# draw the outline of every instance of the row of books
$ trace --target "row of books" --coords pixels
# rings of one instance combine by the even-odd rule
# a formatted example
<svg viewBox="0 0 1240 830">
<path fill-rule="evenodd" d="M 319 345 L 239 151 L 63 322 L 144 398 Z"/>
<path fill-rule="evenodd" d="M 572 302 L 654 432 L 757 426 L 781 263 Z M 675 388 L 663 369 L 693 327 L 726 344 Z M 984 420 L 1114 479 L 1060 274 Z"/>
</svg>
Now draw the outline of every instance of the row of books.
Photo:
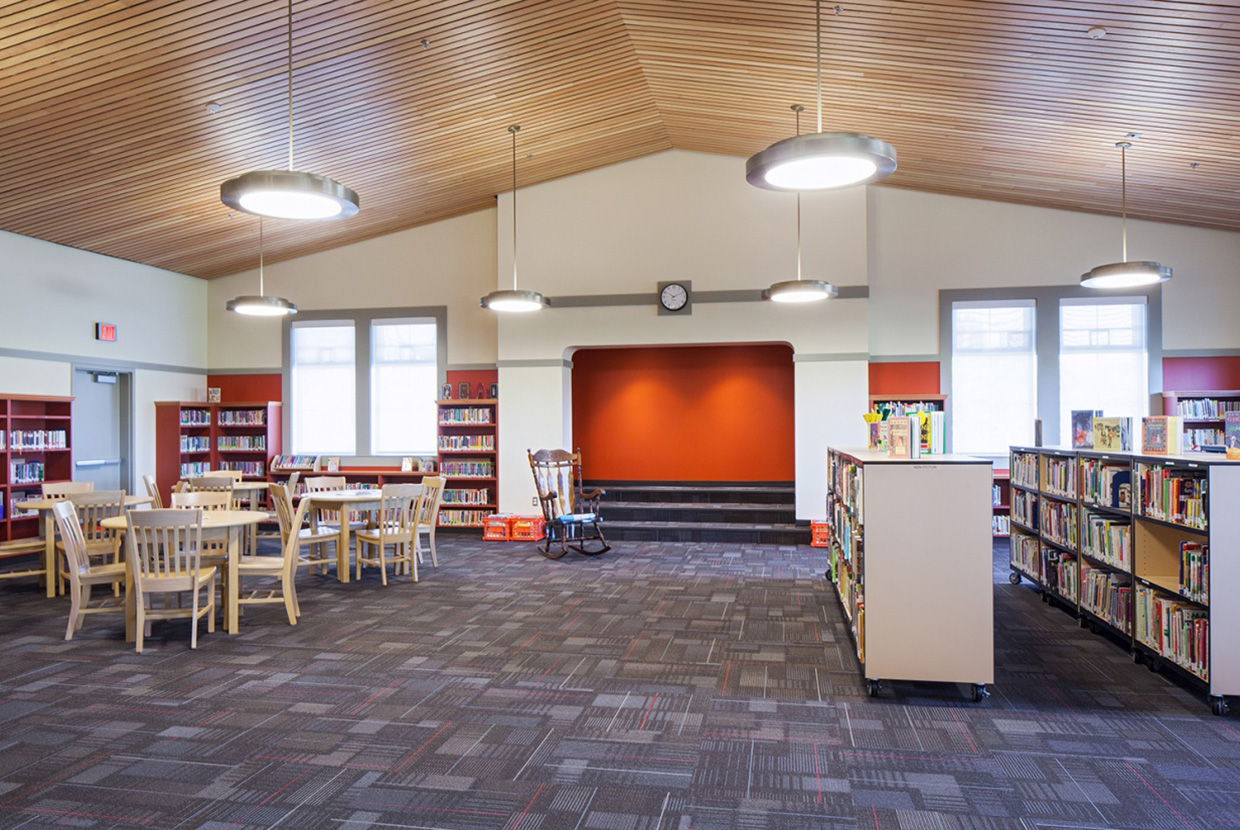
<svg viewBox="0 0 1240 830">
<path fill-rule="evenodd" d="M 1030 453 L 1015 453 L 1012 457 L 1010 475 L 1012 483 L 1019 486 L 1036 489 L 1038 485 L 1038 455 Z"/>
<path fill-rule="evenodd" d="M 840 456 L 832 454 L 829 458 L 829 474 L 831 491 L 846 504 L 850 505 L 857 521 L 863 522 L 864 510 L 862 478 L 863 480 L 862 468 Z"/>
<path fill-rule="evenodd" d="M 1126 466 L 1118 466 L 1105 463 L 1098 459 L 1082 459 L 1081 488 L 1082 499 L 1087 503 L 1122 510 L 1131 509 L 1131 470 Z"/>
<path fill-rule="evenodd" d="M 442 500 L 443 504 L 489 504 L 491 500 L 489 491 L 485 489 L 453 489 L 444 489 Z"/>
<path fill-rule="evenodd" d="M 209 452 L 209 438 L 206 436 L 183 435 L 180 436 L 180 453 Z"/>
<path fill-rule="evenodd" d="M 1134 617 L 1136 639 L 1147 647 L 1205 680 L 1209 679 L 1208 665 L 1209 623 L 1208 612 L 1200 607 L 1187 604 L 1183 600 L 1144 584 L 1137 584 Z"/>
<path fill-rule="evenodd" d="M 222 410 L 218 412 L 220 426 L 266 426 L 266 409 L 256 409 L 254 410 Z"/>
<path fill-rule="evenodd" d="M 220 470 L 231 470 L 241 472 L 243 476 L 250 477 L 263 477 L 265 474 L 265 463 L 261 461 L 223 461 L 220 465 Z"/>
<path fill-rule="evenodd" d="M 181 410 L 179 422 L 182 427 L 193 426 L 193 427 L 208 426 L 211 424 L 211 416 L 209 410 Z"/>
<path fill-rule="evenodd" d="M 488 407 L 453 407 L 439 409 L 439 424 L 446 426 L 460 425 L 487 424 L 493 423 L 493 410 Z"/>
<path fill-rule="evenodd" d="M 15 461 L 10 464 L 10 482 L 14 484 L 24 484 L 42 482 L 45 478 L 45 466 L 43 462 L 34 461 L 28 462 Z"/>
<path fill-rule="evenodd" d="M 313 470 L 318 469 L 319 457 L 312 455 L 275 455 L 272 461 L 272 470 Z"/>
<path fill-rule="evenodd" d="M 883 420 L 893 417 L 899 417 L 917 413 L 927 413 L 942 410 L 942 404 L 937 401 L 882 401 L 871 404 L 871 413 L 880 415 Z"/>
<path fill-rule="evenodd" d="M 440 435 L 438 439 L 438 448 L 440 452 L 476 451 L 489 452 L 495 450 L 495 435 Z"/>
<path fill-rule="evenodd" d="M 1053 591 L 1071 603 L 1076 603 L 1078 598 L 1079 576 L 1076 557 L 1049 547 L 1041 546 L 1041 571 L 1044 583 Z"/>
<path fill-rule="evenodd" d="M 1011 563 L 1026 574 L 1036 579 L 1041 580 L 1041 561 L 1039 540 L 1035 537 L 1017 531 L 1013 533 L 1010 543 L 1010 559 Z"/>
<path fill-rule="evenodd" d="M 1038 514 L 1037 510 L 1038 500 L 1036 494 L 1024 491 L 1014 490 L 1011 496 L 1011 518 L 1016 522 L 1026 527 L 1036 531 L 1038 527 Z"/>
<path fill-rule="evenodd" d="M 217 444 L 217 449 L 221 451 L 266 451 L 266 435 L 223 435 L 218 437 Z"/>
<path fill-rule="evenodd" d="M 1042 489 L 1051 492 L 1073 498 L 1076 494 L 1077 463 L 1075 456 L 1045 456 L 1046 464 L 1046 474 L 1042 483 Z"/>
<path fill-rule="evenodd" d="M 994 515 L 992 518 L 992 535 L 999 536 L 1008 536 L 1011 532 L 1011 521 L 1009 516 L 1005 515 Z"/>
<path fill-rule="evenodd" d="M 1231 411 L 1240 411 L 1240 401 L 1232 400 L 1217 400 L 1208 398 L 1184 399 L 1177 400 L 1176 413 L 1179 417 L 1193 419 L 1220 418 L 1225 417 L 1225 413 Z"/>
<path fill-rule="evenodd" d="M 39 515 L 37 510 L 25 510 L 18 507 L 17 503 L 41 497 L 41 493 L 35 492 L 27 492 L 23 491 L 11 493 L 9 512 L 10 517 L 14 519 L 29 517 L 35 517 Z"/>
<path fill-rule="evenodd" d="M 210 464 L 205 462 L 183 462 L 180 466 L 180 478 L 191 478 L 205 476 L 211 468 Z"/>
<path fill-rule="evenodd" d="M 1075 504 L 1060 502 L 1047 499 L 1043 499 L 1041 503 L 1040 518 L 1040 527 L 1041 533 L 1055 543 L 1068 547 L 1076 547 L 1078 519 L 1078 510 Z"/>
<path fill-rule="evenodd" d="M 1207 528 L 1206 500 L 1207 480 L 1198 473 L 1187 470 L 1170 469 L 1157 465 L 1137 464 L 1137 504 L 1141 515 L 1202 530 Z"/>
<path fill-rule="evenodd" d="M 1198 542 L 1184 541 L 1180 545 L 1179 579 L 1180 591 L 1184 596 L 1198 603 L 1206 604 L 1209 600 L 1209 579 L 1208 546 Z"/>
<path fill-rule="evenodd" d="M 1087 512 L 1081 527 L 1081 552 L 1114 567 L 1126 570 L 1131 570 L 1132 531 L 1131 522 Z"/>
<path fill-rule="evenodd" d="M 56 450 L 68 448 L 67 430 L 59 429 L 57 430 L 11 430 L 9 440 L 9 450 Z M 0 429 L 0 449 L 4 448 L 4 431 Z"/>
<path fill-rule="evenodd" d="M 1224 430 L 1213 428 L 1198 428 L 1196 429 L 1185 429 L 1183 433 L 1183 442 L 1186 450 L 1199 450 L 1204 446 L 1215 446 L 1224 445 Z"/>
<path fill-rule="evenodd" d="M 439 525 L 453 527 L 482 527 L 490 511 L 485 509 L 442 509 L 439 515 Z"/>
<path fill-rule="evenodd" d="M 441 466 L 441 471 L 444 476 L 464 478 L 493 478 L 495 474 L 495 464 L 491 461 L 444 461 Z"/>
<path fill-rule="evenodd" d="M 869 449 L 883 451 L 893 458 L 917 458 L 924 454 L 944 454 L 946 450 L 946 429 L 945 414 L 940 411 L 916 413 L 904 416 L 893 416 L 883 420 L 875 420 L 881 416 L 875 413 L 868 413 L 864 416 L 867 422 L 869 434 Z"/>
<path fill-rule="evenodd" d="M 998 484 L 992 484 L 992 506 L 1004 506 L 1002 486 Z"/>
<path fill-rule="evenodd" d="M 852 512 L 848 508 L 846 504 L 834 499 L 831 504 L 828 519 L 832 544 L 840 549 L 844 559 L 850 561 L 861 537 L 861 528 Z"/>
<path fill-rule="evenodd" d="M 1087 563 L 1081 562 L 1081 575 L 1080 602 L 1082 608 L 1103 619 L 1126 634 L 1132 634 L 1132 584 L 1130 576 L 1092 567 Z"/>
</svg>

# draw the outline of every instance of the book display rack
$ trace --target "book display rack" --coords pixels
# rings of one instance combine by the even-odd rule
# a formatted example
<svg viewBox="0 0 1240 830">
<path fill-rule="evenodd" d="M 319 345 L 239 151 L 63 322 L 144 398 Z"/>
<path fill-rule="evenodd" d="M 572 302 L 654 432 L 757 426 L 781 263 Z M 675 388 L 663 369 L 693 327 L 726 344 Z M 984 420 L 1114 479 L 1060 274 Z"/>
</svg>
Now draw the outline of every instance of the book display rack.
<svg viewBox="0 0 1240 830">
<path fill-rule="evenodd" d="M 1224 442 L 1224 429 L 1225 413 L 1229 411 L 1240 411 L 1240 390 L 1215 390 L 1211 391 L 1162 392 L 1163 415 L 1180 417 L 1183 431 L 1183 448 L 1187 451 L 1195 451 L 1204 446 L 1221 446 Z"/>
<path fill-rule="evenodd" d="M 1207 694 L 1212 711 L 1221 715 L 1228 711 L 1227 697 L 1240 694 L 1240 641 L 1230 635 L 1240 630 L 1240 576 L 1240 464 L 1215 454 L 1156 455 L 1043 448 L 1011 447 L 1011 469 L 1037 470 L 1037 481 L 1013 479 L 1013 535 L 1011 541 L 1011 581 L 1016 584 L 1026 577 L 1041 589 L 1044 598 L 1070 611 L 1081 624 L 1126 646 L 1136 661 L 1144 661 L 1152 671 L 1171 670 Z M 1018 522 L 1014 513 L 1018 495 L 1040 505 L 1035 523 Z"/>
<path fill-rule="evenodd" d="M 827 517 L 830 526 L 829 577 L 846 616 L 870 696 L 877 696 L 884 680 L 938 681 L 970 684 L 975 701 L 981 701 L 994 674 L 991 514 L 991 465 L 986 459 L 940 454 L 916 459 L 894 459 L 878 451 L 828 449 Z"/>
<path fill-rule="evenodd" d="M 498 510 L 497 436 L 498 432 L 498 401 L 492 398 L 476 399 L 442 400 L 438 402 L 438 465 L 445 482 L 438 527 L 453 527 L 482 528 L 487 517 Z"/>
<path fill-rule="evenodd" d="M 72 397 L 48 397 L 11 395 L 0 397 L 0 453 L 3 457 L 0 482 L 0 542 L 14 541 L 38 536 L 40 524 L 37 512 L 22 511 L 15 507 L 16 502 L 41 497 L 41 483 L 72 480 L 71 447 L 71 417 Z"/>
<path fill-rule="evenodd" d="M 235 403 L 183 402 L 156 402 L 156 474 L 157 484 L 166 502 L 174 485 L 181 479 L 203 475 L 209 470 L 239 470 L 248 480 L 266 480 L 273 460 L 281 451 L 281 403 L 272 401 Z"/>
</svg>

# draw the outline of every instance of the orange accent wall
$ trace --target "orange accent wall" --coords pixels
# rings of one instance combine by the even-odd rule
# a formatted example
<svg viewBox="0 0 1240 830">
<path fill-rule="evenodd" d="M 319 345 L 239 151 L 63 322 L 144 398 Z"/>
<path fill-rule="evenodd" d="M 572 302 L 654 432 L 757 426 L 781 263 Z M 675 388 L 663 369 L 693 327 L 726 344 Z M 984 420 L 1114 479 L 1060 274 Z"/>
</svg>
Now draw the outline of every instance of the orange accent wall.
<svg viewBox="0 0 1240 830">
<path fill-rule="evenodd" d="M 1163 389 L 1169 391 L 1189 391 L 1236 390 L 1240 389 L 1240 356 L 1215 356 L 1209 357 L 1163 358 Z"/>
<path fill-rule="evenodd" d="M 932 395 L 940 393 L 940 363 L 935 362 L 913 362 L 869 363 L 869 395 L 897 394 L 919 394 Z"/>
<path fill-rule="evenodd" d="M 264 401 L 282 401 L 282 374 L 258 374 L 208 375 L 206 386 L 211 387 L 219 387 L 221 391 L 221 402 L 226 403 Z"/>
<path fill-rule="evenodd" d="M 591 479 L 645 481 L 790 481 L 795 479 L 794 440 L 794 375 L 792 347 L 784 345 L 579 349 L 572 357 L 572 410 L 574 442 L 583 452 L 583 475 Z"/>
</svg>

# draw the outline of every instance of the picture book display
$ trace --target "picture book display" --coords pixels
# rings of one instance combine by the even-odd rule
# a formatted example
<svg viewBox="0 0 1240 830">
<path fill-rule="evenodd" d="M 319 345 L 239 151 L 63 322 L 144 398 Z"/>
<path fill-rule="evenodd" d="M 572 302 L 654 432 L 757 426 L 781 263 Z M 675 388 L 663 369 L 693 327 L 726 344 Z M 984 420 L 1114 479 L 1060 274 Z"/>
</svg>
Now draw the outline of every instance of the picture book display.
<svg viewBox="0 0 1240 830">
<path fill-rule="evenodd" d="M 1092 428 L 1093 435 L 1092 439 L 1093 449 L 1099 451 L 1107 451 L 1124 452 L 1132 450 L 1131 424 L 1133 419 L 1127 417 L 1094 417 Z"/>
<path fill-rule="evenodd" d="M 887 451 L 890 458 L 910 458 L 912 434 L 912 425 L 907 417 L 895 417 L 882 422 L 888 427 Z"/>
<path fill-rule="evenodd" d="M 1182 433 L 1179 416 L 1147 416 L 1142 419 L 1142 452 L 1150 454 L 1178 454 L 1181 450 L 1181 439 Z"/>
<path fill-rule="evenodd" d="M 1075 449 L 1090 449 L 1094 447 L 1093 430 L 1093 423 L 1095 418 L 1100 418 L 1104 415 L 1102 410 L 1071 410 L 1071 446 Z"/>
<path fill-rule="evenodd" d="M 1240 411 L 1227 411 L 1225 415 L 1224 438 L 1226 457 L 1232 460 L 1240 460 Z"/>
</svg>

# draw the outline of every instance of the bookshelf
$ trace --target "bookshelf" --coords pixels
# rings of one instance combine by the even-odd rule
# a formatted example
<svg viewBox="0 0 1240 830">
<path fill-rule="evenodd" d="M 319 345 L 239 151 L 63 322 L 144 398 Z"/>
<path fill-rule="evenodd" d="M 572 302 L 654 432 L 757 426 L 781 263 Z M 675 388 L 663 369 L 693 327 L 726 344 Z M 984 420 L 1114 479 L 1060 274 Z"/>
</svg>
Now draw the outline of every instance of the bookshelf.
<svg viewBox="0 0 1240 830">
<path fill-rule="evenodd" d="M 1209 633 L 1240 632 L 1240 580 L 1240 466 L 1215 454 L 1189 453 L 1174 456 L 1012 447 L 1009 456 L 1013 466 L 1037 459 L 1038 497 L 1057 506 L 1040 510 L 1038 527 L 1014 527 L 1011 553 L 1012 583 L 1027 578 L 1090 629 L 1126 646 L 1136 661 L 1146 663 L 1152 671 L 1170 670 L 1206 692 L 1212 711 L 1221 715 L 1228 711 L 1227 697 L 1240 694 L 1240 640 L 1226 635 L 1212 639 Z M 1074 490 L 1065 489 L 1062 466 L 1065 458 L 1075 457 Z M 1055 513 L 1070 510 L 1069 492 L 1075 495 L 1075 545 L 1067 517 Z M 1041 558 L 1031 561 L 1035 548 Z"/>
<path fill-rule="evenodd" d="M 438 468 L 445 481 L 438 527 L 482 528 L 486 518 L 498 510 L 498 401 L 494 399 L 455 399 L 437 401 L 438 445 Z"/>
<path fill-rule="evenodd" d="M 281 403 L 272 401 L 235 403 L 179 402 L 156 402 L 156 480 L 166 503 L 169 498 L 172 486 L 182 478 L 198 476 L 212 469 L 242 470 L 244 480 L 267 480 L 272 461 L 281 451 Z"/>
<path fill-rule="evenodd" d="M 16 502 L 41 497 L 42 482 L 72 481 L 71 419 L 72 397 L 48 397 L 17 395 L 0 396 L 0 452 L 3 456 L 3 468 L 0 473 L 0 543 L 38 536 L 40 525 L 38 512 L 21 511 L 14 507 Z"/>
<path fill-rule="evenodd" d="M 1198 450 L 1204 445 L 1223 445 L 1224 415 L 1225 411 L 1240 411 L 1240 390 L 1214 390 L 1209 391 L 1167 392 L 1160 393 L 1162 400 L 1162 414 L 1181 417 L 1184 436 L 1184 448 L 1188 451 Z M 1140 422 L 1137 418 L 1133 428 L 1139 431 Z"/>
<path fill-rule="evenodd" d="M 1011 530 L 1010 521 L 1010 508 L 1011 492 L 1010 475 L 1008 470 L 994 469 L 992 475 L 992 537 L 997 538 L 1009 538 Z"/>
<path fill-rule="evenodd" d="M 828 574 L 846 616 L 870 695 L 878 695 L 883 679 L 971 683 L 974 700 L 981 701 L 994 674 L 992 544 L 988 521 L 992 480 L 989 460 L 955 455 L 939 455 L 914 459 L 894 459 L 875 451 L 829 449 L 827 514 L 831 537 Z"/>
</svg>

